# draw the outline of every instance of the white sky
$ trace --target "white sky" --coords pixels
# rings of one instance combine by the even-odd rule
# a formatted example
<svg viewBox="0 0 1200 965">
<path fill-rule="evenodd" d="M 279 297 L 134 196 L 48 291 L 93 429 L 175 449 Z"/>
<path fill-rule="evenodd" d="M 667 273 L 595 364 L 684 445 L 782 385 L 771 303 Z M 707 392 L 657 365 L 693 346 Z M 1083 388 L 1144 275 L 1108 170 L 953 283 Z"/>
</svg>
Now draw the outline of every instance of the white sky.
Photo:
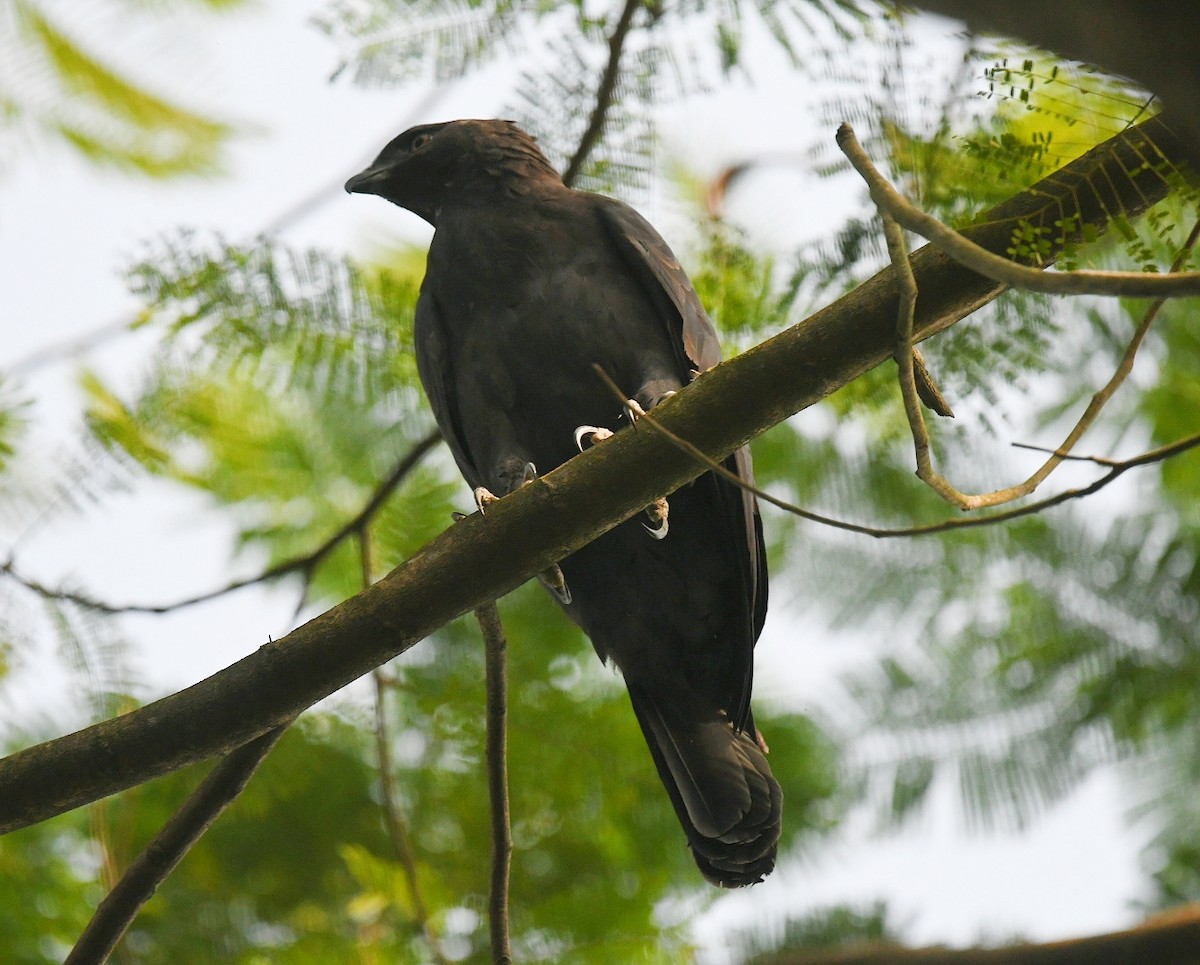
<svg viewBox="0 0 1200 965">
<path fill-rule="evenodd" d="M 120 272 L 146 241 L 184 226 L 217 230 L 233 240 L 250 238 L 299 199 L 360 169 L 392 135 L 412 123 L 456 116 L 491 116 L 502 110 L 510 95 L 509 72 L 490 70 L 485 79 L 442 90 L 435 109 L 413 113 L 429 90 L 368 90 L 325 80 L 337 61 L 335 48 L 304 20 L 322 5 L 269 0 L 228 18 L 184 16 L 155 57 L 142 64 L 146 32 L 114 32 L 112 21 L 87 25 L 140 65 L 147 78 L 249 128 L 231 147 L 227 178 L 156 185 L 89 167 L 69 153 L 32 145 L 0 175 L 0 370 L 40 349 L 133 312 Z M 982 937 L 1058 938 L 1115 929 L 1135 920 L 1128 903 L 1138 895 L 1137 836 L 1122 828 L 1122 795 L 1113 774 L 1097 774 L 1025 835 L 965 836 L 949 788 L 941 786 L 924 820 L 900 836 L 880 841 L 851 828 L 846 841 L 778 872 L 749 893 L 730 895 L 695 929 L 708 961 L 723 962 L 721 931 L 772 910 L 797 912 L 842 901 L 889 899 L 915 942 L 968 943 Z M 54 585 L 66 580 L 110 601 L 167 601 L 256 571 L 253 559 L 230 568 L 230 529 L 197 499 L 157 483 L 139 483 L 131 492 L 107 499 L 80 518 L 66 515 L 36 531 L 18 553 L 24 572 Z M 172 691 L 214 672 L 291 627 L 295 593 L 253 589 L 169 616 L 124 619 L 148 698 Z M 665 150 L 686 157 L 693 170 L 711 173 L 758 150 L 792 151 L 809 144 L 819 112 L 811 89 L 763 51 L 758 85 L 674 108 L 665 123 Z M 819 625 L 777 606 L 760 650 L 760 690 L 802 705 L 826 693 L 836 669 L 865 651 L 864 641 L 834 639 Z M 764 247 L 819 232 L 823 213 L 845 203 L 826 183 L 782 170 L 739 193 L 730 212 Z M 290 244 L 367 252 L 373 238 L 422 235 L 417 221 L 386 205 L 336 195 L 281 236 Z M 37 400 L 35 445 L 25 479 L 52 478 L 76 439 L 71 426 L 80 406 L 74 362 L 39 367 L 21 381 L 25 394 Z M 9 720 L 69 717 L 73 698 L 52 650 L 37 654 L 0 700 L 0 715 Z M 124 336 L 81 358 L 119 387 L 134 383 L 146 342 Z M 0 538 L 6 545 L 28 521 L 20 512 L 0 521 Z M 648 213 L 671 238 L 672 212 L 654 205 Z"/>
</svg>

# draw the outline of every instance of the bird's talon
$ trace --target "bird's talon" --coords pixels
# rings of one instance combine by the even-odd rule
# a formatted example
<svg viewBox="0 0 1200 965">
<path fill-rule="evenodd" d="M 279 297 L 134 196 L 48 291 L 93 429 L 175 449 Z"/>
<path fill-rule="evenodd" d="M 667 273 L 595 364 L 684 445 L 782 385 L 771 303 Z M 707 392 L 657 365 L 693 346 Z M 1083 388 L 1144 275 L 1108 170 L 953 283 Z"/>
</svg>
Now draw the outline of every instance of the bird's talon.
<svg viewBox="0 0 1200 965">
<path fill-rule="evenodd" d="M 642 523 L 643 528 L 656 540 L 661 540 L 668 535 L 669 527 L 668 522 L 669 504 L 665 497 L 661 497 L 643 511 L 651 523 Z"/>
<path fill-rule="evenodd" d="M 478 509 L 481 515 L 486 515 L 486 507 L 491 504 L 496 502 L 500 499 L 484 487 L 477 487 L 473 492 L 474 498 Z"/>
<path fill-rule="evenodd" d="M 450 515 L 453 522 L 457 523 L 468 517 L 467 514 L 457 511 L 452 511 Z"/>
<path fill-rule="evenodd" d="M 588 439 L 591 446 L 612 437 L 613 433 L 608 428 L 588 425 L 581 425 L 575 429 L 574 434 L 575 444 L 580 452 L 584 452 L 584 438 Z"/>
<path fill-rule="evenodd" d="M 638 419 L 646 414 L 646 410 L 634 399 L 625 399 L 626 415 L 632 425 L 636 428 L 636 423 Z"/>
<path fill-rule="evenodd" d="M 572 600 L 572 594 L 560 567 L 555 564 L 538 574 L 539 581 L 564 605 L 569 605 Z"/>
<path fill-rule="evenodd" d="M 520 485 L 525 485 L 537 478 L 537 473 L 536 466 L 531 462 L 526 462 L 523 468 Z"/>
</svg>

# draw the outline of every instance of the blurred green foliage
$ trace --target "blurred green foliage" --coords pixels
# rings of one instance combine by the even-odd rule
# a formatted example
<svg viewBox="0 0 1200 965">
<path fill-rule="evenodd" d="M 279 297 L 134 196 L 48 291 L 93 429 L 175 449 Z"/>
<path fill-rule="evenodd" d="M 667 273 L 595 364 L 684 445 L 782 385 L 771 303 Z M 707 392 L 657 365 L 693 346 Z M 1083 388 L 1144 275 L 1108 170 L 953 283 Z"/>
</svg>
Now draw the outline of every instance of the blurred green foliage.
<svg viewBox="0 0 1200 965">
<path fill-rule="evenodd" d="M 90 162 L 156 178 L 215 173 L 221 169 L 221 151 L 234 128 L 228 123 L 186 106 L 180 99 L 153 91 L 97 50 L 95 30 L 81 29 L 79 20 L 64 17 L 61 9 L 38 0 L 0 0 L 0 111 L 0 136 L 27 135 L 67 145 Z M 155 17 L 149 7 L 92 0 L 83 22 L 108 27 L 117 19 L 127 38 L 132 19 L 143 29 L 166 31 L 168 23 Z M 189 5 L 217 10 L 238 5 L 243 0 L 189 0 Z M 139 52 L 143 59 L 152 59 L 156 52 L 152 43 L 143 43 Z M 0 139 L 0 162 L 11 148 Z"/>
</svg>

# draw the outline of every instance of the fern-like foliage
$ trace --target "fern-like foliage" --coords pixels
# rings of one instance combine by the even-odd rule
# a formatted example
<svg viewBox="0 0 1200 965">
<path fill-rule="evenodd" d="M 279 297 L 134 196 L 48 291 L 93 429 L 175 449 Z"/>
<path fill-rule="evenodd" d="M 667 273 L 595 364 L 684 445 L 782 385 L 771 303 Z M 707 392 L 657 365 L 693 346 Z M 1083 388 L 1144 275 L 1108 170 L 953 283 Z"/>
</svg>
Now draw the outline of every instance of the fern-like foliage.
<svg viewBox="0 0 1200 965">
<path fill-rule="evenodd" d="M 900 944 L 901 929 L 894 915 L 882 901 L 862 906 L 838 906 L 822 908 L 803 916 L 788 917 L 759 931 L 744 931 L 736 941 L 740 960 L 750 965 L 761 962 L 771 962 L 789 952 L 813 954 L 818 949 L 831 951 L 843 947 L 849 948 L 866 944 L 876 947 L 885 944 Z"/>
<path fill-rule="evenodd" d="M 382 272 L 369 276 L 349 261 L 316 250 L 296 251 L 268 241 L 239 246 L 217 238 L 207 242 L 186 233 L 163 241 L 130 270 L 131 289 L 150 306 L 144 323 L 159 326 L 165 331 L 164 360 L 201 367 L 209 374 L 224 371 L 258 383 L 264 390 L 300 387 L 317 395 L 336 394 L 370 406 L 416 383 L 411 338 L 413 308 L 417 281 Z"/>
<path fill-rule="evenodd" d="M 129 273 L 134 289 L 149 303 L 142 324 L 161 329 L 160 351 L 143 386 L 133 399 L 124 399 L 93 375 L 85 375 L 89 429 L 106 449 L 150 471 L 204 491 L 219 503 L 235 508 L 240 530 L 239 545 L 263 549 L 272 564 L 308 554 L 362 508 L 380 481 L 433 424 L 417 388 L 411 336 L 417 282 L 411 277 L 361 270 L 347 261 L 314 251 L 296 251 L 271 243 L 242 246 L 185 235 L 164 241 Z M 379 513 L 388 537 L 375 559 L 393 563 L 434 535 L 448 516 L 451 485 L 444 469 L 419 470 Z M 361 585 L 351 544 L 344 544 L 310 575 L 315 592 L 325 600 L 341 600 Z"/>
<path fill-rule="evenodd" d="M 337 3 L 317 22 L 346 49 L 344 64 L 362 84 L 399 83 L 429 71 L 440 81 L 461 76 L 500 53 L 520 52 L 524 67 L 507 113 L 538 137 L 551 160 L 562 166 L 578 151 L 583 133 L 596 117 L 603 117 L 602 143 L 591 153 L 575 184 L 591 189 L 635 194 L 645 189 L 654 163 L 655 108 L 685 92 L 701 89 L 715 78 L 746 67 L 741 56 L 742 40 L 750 10 L 795 63 L 815 33 L 814 22 L 833 27 L 819 32 L 843 37 L 860 30 L 865 18 L 856 0 L 809 0 L 797 3 L 758 0 L 748 7 L 734 0 L 713 4 L 690 2 L 671 7 L 651 0 L 636 5 L 627 32 L 619 28 L 626 2 L 612 0 L 600 8 L 575 2 L 525 3 L 501 0 L 480 3 L 469 0 L 362 0 Z M 621 65 L 611 92 L 602 92 L 602 75 L 616 52 Z"/>
<path fill-rule="evenodd" d="M 4 376 L 0 376 L 0 492 L 3 492 L 6 474 L 10 468 L 19 440 L 27 425 L 27 410 L 30 402 L 14 391 Z"/>
<path fill-rule="evenodd" d="M 550 9 L 543 3 L 518 0 L 338 0 L 313 21 L 318 27 L 344 44 L 346 52 L 337 74 L 350 69 L 356 82 L 367 84 L 393 84 L 407 81 L 428 71 L 440 82 L 455 78 L 484 63 L 522 46 L 521 28 L 526 18 L 538 19 Z"/>
<path fill-rule="evenodd" d="M 234 129 L 229 124 L 189 108 L 176 99 L 145 89 L 96 51 L 71 23 L 40 0 L 1 0 L 0 11 L 0 129 L 20 129 L 63 142 L 93 162 L 159 178 L 188 174 L 210 174 L 220 170 L 220 150 Z M 128 20 L 135 15 L 123 5 L 113 4 L 112 14 Z M 209 6 L 229 6 L 237 0 L 216 1 Z"/>
</svg>

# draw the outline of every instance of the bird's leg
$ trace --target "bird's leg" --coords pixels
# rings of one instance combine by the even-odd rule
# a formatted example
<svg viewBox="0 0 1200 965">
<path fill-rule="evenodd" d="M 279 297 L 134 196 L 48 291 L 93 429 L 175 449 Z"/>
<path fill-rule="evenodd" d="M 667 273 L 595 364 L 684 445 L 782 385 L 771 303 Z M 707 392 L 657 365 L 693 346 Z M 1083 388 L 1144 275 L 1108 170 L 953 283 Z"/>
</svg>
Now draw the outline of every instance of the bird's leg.
<svg viewBox="0 0 1200 965">
<path fill-rule="evenodd" d="M 572 596 L 560 567 L 555 563 L 538 574 L 538 580 L 565 606 L 571 602 Z M 536 466 L 531 462 L 525 462 L 521 468 L 519 476 L 507 485 L 507 493 L 513 492 L 537 478 Z M 481 486 L 474 489 L 473 493 L 476 504 L 481 515 L 486 515 L 486 508 L 493 503 L 499 501 L 498 497 L 485 487 Z M 456 522 L 466 517 L 461 513 L 452 513 L 452 517 Z"/>
<path fill-rule="evenodd" d="M 625 400 L 624 404 L 625 408 L 622 414 L 629 422 L 632 427 L 636 430 L 637 426 L 637 420 L 646 414 L 646 411 L 640 403 L 634 398 L 630 398 Z"/>
<path fill-rule="evenodd" d="M 546 587 L 563 606 L 571 602 L 571 588 L 566 585 L 566 578 L 563 574 L 563 569 L 556 563 L 552 563 L 538 574 L 538 579 L 542 586 Z M 523 486 L 527 486 L 538 477 L 538 468 L 531 462 L 527 462 L 521 469 L 521 474 L 514 485 L 509 486 L 509 492 L 515 492 Z M 487 490 L 475 490 L 477 500 L 479 491 L 487 492 Z M 480 514 L 485 509 L 480 507 Z M 491 497 L 491 492 L 486 494 Z"/>
<path fill-rule="evenodd" d="M 537 477 L 536 466 L 530 461 L 520 462 L 517 457 L 501 461 L 496 470 L 496 474 L 502 486 L 504 495 L 508 495 Z M 486 515 L 487 507 L 501 498 L 483 486 L 473 489 L 473 495 L 478 509 L 482 515 Z"/>
<path fill-rule="evenodd" d="M 677 395 L 676 390 L 668 390 L 663 392 L 651 403 L 645 407 L 635 398 L 625 399 L 625 414 L 631 425 L 635 427 L 638 419 L 647 414 L 647 408 L 652 409 L 666 399 Z"/>
<path fill-rule="evenodd" d="M 642 522 L 642 526 L 655 540 L 661 540 L 667 536 L 669 529 L 668 523 L 669 505 L 665 497 L 660 497 L 642 512 L 649 522 Z M 575 443 L 581 453 L 585 449 L 584 440 L 591 446 L 612 437 L 613 433 L 606 428 L 589 425 L 580 425 L 574 432 Z M 646 414 L 646 410 L 636 398 L 625 399 L 626 416 L 636 429 L 636 419 Z M 669 390 L 658 395 L 654 404 L 676 394 L 675 390 Z"/>
<path fill-rule="evenodd" d="M 669 506 L 666 497 L 660 497 L 642 512 L 646 520 L 641 524 L 650 536 L 658 541 L 668 536 L 669 528 L 668 522 Z M 632 398 L 625 400 L 626 414 L 632 426 L 636 429 L 636 420 L 646 414 L 646 410 L 637 399 Z M 676 390 L 668 390 L 658 395 L 649 408 L 653 408 L 664 400 L 677 394 Z"/>
<path fill-rule="evenodd" d="M 572 601 L 572 594 L 560 567 L 556 563 L 552 565 L 539 573 L 537 577 L 544 587 L 563 605 L 569 605 Z"/>
</svg>

